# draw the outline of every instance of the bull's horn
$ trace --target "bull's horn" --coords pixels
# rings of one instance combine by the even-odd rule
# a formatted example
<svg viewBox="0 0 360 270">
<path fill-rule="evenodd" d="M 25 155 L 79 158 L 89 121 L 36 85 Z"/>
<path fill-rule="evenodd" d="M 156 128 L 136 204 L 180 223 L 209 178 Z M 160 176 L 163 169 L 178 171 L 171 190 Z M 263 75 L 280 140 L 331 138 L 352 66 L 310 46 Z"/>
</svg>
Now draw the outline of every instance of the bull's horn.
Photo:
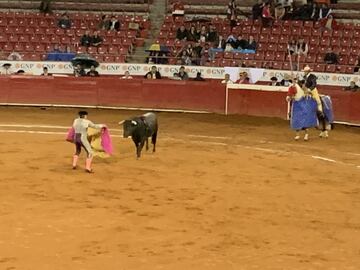
<svg viewBox="0 0 360 270">
<path fill-rule="evenodd" d="M 126 121 L 124 120 L 123 120 L 118 123 L 120 125 L 121 125 Z"/>
<path fill-rule="evenodd" d="M 137 125 L 137 122 L 133 120 L 131 121 L 133 125 Z"/>
</svg>

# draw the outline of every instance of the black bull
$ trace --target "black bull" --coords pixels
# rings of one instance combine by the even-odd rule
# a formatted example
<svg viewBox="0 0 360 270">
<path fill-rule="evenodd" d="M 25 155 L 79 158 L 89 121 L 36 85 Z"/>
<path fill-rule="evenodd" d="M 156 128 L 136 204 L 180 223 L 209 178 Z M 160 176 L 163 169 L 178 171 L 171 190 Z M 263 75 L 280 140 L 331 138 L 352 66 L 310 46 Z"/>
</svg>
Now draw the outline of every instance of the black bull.
<svg viewBox="0 0 360 270">
<path fill-rule="evenodd" d="M 119 122 L 119 124 L 123 124 L 123 137 L 126 138 L 131 136 L 134 143 L 136 147 L 137 158 L 140 158 L 142 149 L 146 142 L 146 150 L 148 150 L 148 138 L 151 137 L 153 146 L 153 152 L 155 152 L 157 136 L 158 128 L 157 116 L 153 113 L 147 113 L 141 116 Z"/>
</svg>

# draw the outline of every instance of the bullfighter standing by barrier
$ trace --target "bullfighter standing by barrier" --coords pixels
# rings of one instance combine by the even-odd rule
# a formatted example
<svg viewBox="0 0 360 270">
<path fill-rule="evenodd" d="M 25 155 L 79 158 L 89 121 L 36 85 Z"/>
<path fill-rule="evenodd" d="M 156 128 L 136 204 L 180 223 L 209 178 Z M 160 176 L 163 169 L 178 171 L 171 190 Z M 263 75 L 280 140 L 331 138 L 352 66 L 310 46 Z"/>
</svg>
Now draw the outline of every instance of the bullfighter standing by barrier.
<svg viewBox="0 0 360 270">
<path fill-rule="evenodd" d="M 306 94 L 302 88 L 304 81 L 298 83 L 294 82 L 288 89 L 288 94 L 286 99 L 290 104 L 290 127 L 296 131 L 295 141 L 300 139 L 300 131 L 304 130 L 305 133 L 304 138 L 304 142 L 309 140 L 308 128 L 315 127 L 318 125 L 317 112 L 317 104 L 315 100 Z"/>
<path fill-rule="evenodd" d="M 328 132 L 331 128 L 331 124 L 333 121 L 333 117 L 331 100 L 329 96 L 320 96 L 317 89 L 317 77 L 311 73 L 312 69 L 308 66 L 305 66 L 303 70 L 304 71 L 305 89 L 315 100 L 317 104 L 317 114 L 319 122 L 321 126 L 321 132 L 318 137 L 324 138 L 328 138 Z"/>
<path fill-rule="evenodd" d="M 79 156 L 81 152 L 82 147 L 86 150 L 87 156 L 85 166 L 86 172 L 92 173 L 91 165 L 93 157 L 93 150 L 90 143 L 88 139 L 88 128 L 100 129 L 104 129 L 106 125 L 100 124 L 95 124 L 86 118 L 88 114 L 86 111 L 80 111 L 78 118 L 74 120 L 73 125 L 68 134 L 67 139 L 69 141 L 75 143 L 76 151 L 73 157 L 73 161 L 72 163 L 73 169 L 76 169 Z"/>
</svg>

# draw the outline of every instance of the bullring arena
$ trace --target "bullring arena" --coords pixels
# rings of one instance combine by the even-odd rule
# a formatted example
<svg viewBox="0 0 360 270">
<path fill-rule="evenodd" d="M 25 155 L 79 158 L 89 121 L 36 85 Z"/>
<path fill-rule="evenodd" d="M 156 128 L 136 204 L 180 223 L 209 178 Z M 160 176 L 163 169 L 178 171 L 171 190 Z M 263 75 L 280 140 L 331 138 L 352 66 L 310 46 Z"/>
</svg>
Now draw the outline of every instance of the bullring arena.
<svg viewBox="0 0 360 270">
<path fill-rule="evenodd" d="M 253 0 L 68 0 L 64 1 L 0 0 L 0 270 L 316 270 L 359 270 L 360 266 L 360 88 L 360 4 L 358 0 L 272 0 L 270 5 Z M 66 137 L 86 146 L 87 127 L 71 136 L 67 136 L 75 118 L 86 115 L 96 124 L 105 124 L 108 128 L 99 138 L 109 130 L 114 150 L 107 158 L 95 156 L 90 170 L 92 156 L 82 152 L 77 167 L 71 163 L 77 158 L 73 144 Z M 118 123 L 144 113 L 153 111 L 158 117 L 159 129 L 155 154 L 143 149 L 141 158 L 137 159 L 133 140 L 123 136 L 126 125 Z M 308 141 L 303 133 L 297 142 L 294 130 L 315 126 L 332 111 L 334 115 L 334 124 L 328 138 L 319 138 L 320 129 L 310 128 Z M 148 117 L 128 124 L 142 126 L 144 134 L 150 130 Z M 321 105 L 317 90 L 328 102 Z M 296 115 L 302 126 L 295 129 L 294 124 Z M 301 88 L 302 77 L 307 80 Z M 293 84 L 295 76 L 300 84 Z"/>
<path fill-rule="evenodd" d="M 76 109 L 51 108 L 47 109 L 2 107 L 0 115 L 1 182 L 0 269 L 227 269 L 359 269 L 359 205 L 360 153 L 358 129 L 338 125 L 328 140 L 317 138 L 318 131 L 311 131 L 313 139 L 308 142 L 294 142 L 286 121 L 275 119 L 204 114 L 158 113 L 160 125 L 157 153 L 144 153 L 140 160 L 136 160 L 133 143 L 128 139 L 123 139 L 117 121 L 141 113 L 136 111 L 90 110 L 89 115 L 94 122 L 106 123 L 111 129 L 116 154 L 107 159 L 96 159 L 94 163 L 95 173 L 89 176 L 82 169 L 74 171 L 70 168 L 73 146 L 64 139 L 67 130 L 76 114 Z"/>
</svg>

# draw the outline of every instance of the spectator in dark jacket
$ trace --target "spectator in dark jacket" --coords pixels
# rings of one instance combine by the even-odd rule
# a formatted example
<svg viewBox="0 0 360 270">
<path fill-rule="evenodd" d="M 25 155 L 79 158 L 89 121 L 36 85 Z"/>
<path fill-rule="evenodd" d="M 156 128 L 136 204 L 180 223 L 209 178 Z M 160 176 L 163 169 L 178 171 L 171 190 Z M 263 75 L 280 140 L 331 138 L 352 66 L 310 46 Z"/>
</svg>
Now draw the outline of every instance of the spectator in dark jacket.
<svg viewBox="0 0 360 270">
<path fill-rule="evenodd" d="M 46 13 L 50 13 L 52 12 L 51 7 L 51 0 L 42 0 L 40 3 L 40 8 L 39 6 L 40 12 Z"/>
<path fill-rule="evenodd" d="M 349 86 L 345 87 L 344 90 L 346 91 L 350 91 L 355 92 L 359 91 L 360 87 L 357 85 L 356 85 L 355 81 L 351 81 Z"/>
<path fill-rule="evenodd" d="M 249 50 L 254 50 L 255 52 L 257 45 L 256 41 L 255 41 L 253 36 L 249 36 L 249 41 L 248 39 L 247 46 L 245 48 Z"/>
<path fill-rule="evenodd" d="M 94 77 L 98 77 L 99 75 L 98 70 L 97 72 L 94 65 L 92 65 L 89 72 L 87 72 L 87 76 Z"/>
<path fill-rule="evenodd" d="M 264 4 L 262 0 L 258 0 L 258 3 L 253 6 L 252 9 L 252 18 L 255 20 L 261 18 L 262 14 L 262 10 L 264 6 Z"/>
<path fill-rule="evenodd" d="M 75 66 L 74 69 L 74 76 L 77 77 L 86 76 L 85 69 L 84 71 L 83 67 L 79 64 Z"/>
<path fill-rule="evenodd" d="M 63 29 L 69 29 L 71 26 L 71 21 L 69 17 L 66 13 L 63 13 L 61 18 L 58 22 L 58 26 Z"/>
<path fill-rule="evenodd" d="M 150 71 L 147 73 L 146 73 L 144 77 L 146 78 L 157 79 L 161 79 L 161 75 L 159 71 L 157 70 L 156 66 L 152 66 Z"/>
<path fill-rule="evenodd" d="M 277 77 L 271 77 L 270 81 L 271 79 L 271 81 L 269 85 L 272 86 L 280 86 L 281 85 L 278 81 Z"/>
<path fill-rule="evenodd" d="M 195 26 L 193 24 L 188 32 L 187 41 L 192 41 L 194 42 L 198 41 L 200 37 L 196 30 Z"/>
<path fill-rule="evenodd" d="M 97 31 L 94 31 L 94 34 L 91 39 L 91 45 L 97 47 L 101 45 L 103 41 L 103 39 L 99 36 Z"/>
<path fill-rule="evenodd" d="M 248 44 L 247 40 L 246 40 L 240 36 L 239 35 L 237 39 L 232 45 L 234 49 L 236 49 L 240 50 L 245 49 L 247 48 Z"/>
<path fill-rule="evenodd" d="M 206 41 L 211 42 L 215 42 L 218 38 L 218 34 L 216 30 L 216 27 L 212 25 L 211 24 L 210 29 L 207 35 Z"/>
<path fill-rule="evenodd" d="M 91 45 L 92 41 L 92 37 L 90 35 L 90 31 L 88 30 L 86 30 L 84 35 L 81 37 L 80 42 L 81 46 L 84 46 L 89 47 Z"/>
<path fill-rule="evenodd" d="M 179 29 L 177 30 L 176 39 L 179 40 L 186 40 L 188 36 L 188 32 L 185 27 L 184 25 L 181 25 Z"/>
<path fill-rule="evenodd" d="M 108 30 L 112 30 L 119 31 L 120 29 L 120 23 L 116 18 L 115 16 L 112 16 L 111 19 Z"/>
<path fill-rule="evenodd" d="M 181 66 L 178 73 L 176 73 L 176 77 L 180 78 L 182 80 L 188 80 L 189 78 L 188 74 L 185 70 L 185 67 L 183 66 Z"/>
<path fill-rule="evenodd" d="M 325 55 L 324 60 L 326 64 L 338 64 L 338 58 L 337 54 L 332 51 L 330 47 Z"/>
<path fill-rule="evenodd" d="M 103 15 L 100 23 L 98 27 L 101 30 L 109 30 L 110 28 L 110 24 L 111 22 L 108 16 L 109 15 L 104 14 L 106 15 Z"/>
</svg>

